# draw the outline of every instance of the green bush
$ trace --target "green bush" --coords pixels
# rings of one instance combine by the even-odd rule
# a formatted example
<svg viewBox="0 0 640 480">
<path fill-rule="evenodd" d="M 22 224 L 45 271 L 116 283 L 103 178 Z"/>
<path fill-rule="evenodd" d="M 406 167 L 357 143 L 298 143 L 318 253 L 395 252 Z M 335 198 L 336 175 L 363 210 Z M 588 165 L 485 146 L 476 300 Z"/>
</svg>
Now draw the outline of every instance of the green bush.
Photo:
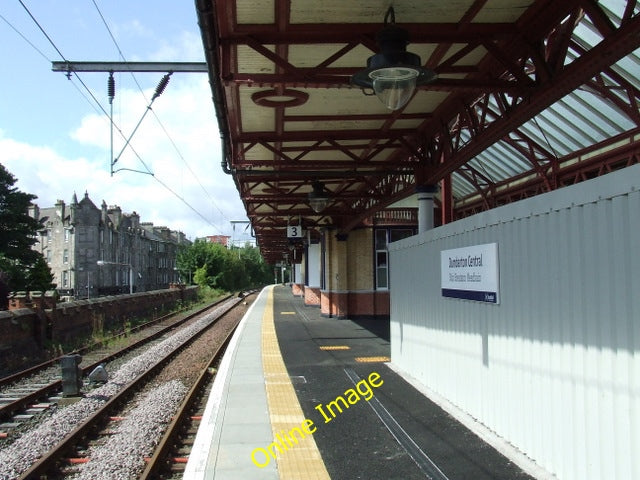
<svg viewBox="0 0 640 480">
<path fill-rule="evenodd" d="M 185 247 L 178 253 L 177 262 L 177 267 L 183 280 L 188 279 L 201 287 L 201 294 L 207 289 L 231 292 L 269 283 L 272 281 L 272 267 L 266 264 L 257 248 L 246 245 L 245 247 L 228 249 L 220 244 L 197 240 L 192 245 Z"/>
</svg>

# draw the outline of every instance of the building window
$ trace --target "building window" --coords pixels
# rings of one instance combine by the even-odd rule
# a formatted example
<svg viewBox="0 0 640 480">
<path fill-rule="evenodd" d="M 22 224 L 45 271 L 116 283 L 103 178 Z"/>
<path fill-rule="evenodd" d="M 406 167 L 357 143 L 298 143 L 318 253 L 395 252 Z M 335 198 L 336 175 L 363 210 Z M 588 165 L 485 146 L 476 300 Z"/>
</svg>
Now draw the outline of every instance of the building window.
<svg viewBox="0 0 640 480">
<path fill-rule="evenodd" d="M 65 228 L 64 231 L 64 240 L 65 242 L 69 242 L 70 236 L 70 230 L 67 228 Z"/>
<path fill-rule="evenodd" d="M 389 284 L 388 248 L 388 243 L 404 239 L 415 234 L 415 229 L 409 228 L 398 228 L 394 229 L 375 229 L 375 281 L 377 289 L 389 289 Z"/>
<path fill-rule="evenodd" d="M 52 237 L 52 233 L 51 229 L 47 229 L 46 232 L 46 234 L 47 242 L 51 242 Z"/>
<path fill-rule="evenodd" d="M 49 265 L 51 263 L 52 253 L 50 249 L 48 249 L 46 255 L 46 260 Z"/>
<path fill-rule="evenodd" d="M 380 229 L 375 231 L 375 265 L 376 287 L 378 289 L 388 289 L 388 271 L 387 230 L 385 229 Z"/>
<path fill-rule="evenodd" d="M 69 262 L 69 254 L 68 249 L 64 249 L 63 252 L 63 262 L 64 264 L 68 264 Z"/>
<path fill-rule="evenodd" d="M 62 274 L 62 278 L 63 288 L 68 288 L 69 286 L 69 272 L 67 271 L 63 271 Z"/>
</svg>

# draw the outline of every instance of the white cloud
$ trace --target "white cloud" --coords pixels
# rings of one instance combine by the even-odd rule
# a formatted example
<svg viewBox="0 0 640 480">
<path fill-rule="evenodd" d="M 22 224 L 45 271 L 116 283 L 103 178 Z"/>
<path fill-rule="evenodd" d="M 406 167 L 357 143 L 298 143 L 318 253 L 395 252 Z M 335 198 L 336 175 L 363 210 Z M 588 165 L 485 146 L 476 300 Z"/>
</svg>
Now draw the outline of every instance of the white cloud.
<svg viewBox="0 0 640 480">
<path fill-rule="evenodd" d="M 114 25 L 112 29 L 116 38 L 121 39 L 127 37 L 136 37 L 144 39 L 150 39 L 154 38 L 153 30 L 137 19 L 133 19 L 122 23 Z"/>
<path fill-rule="evenodd" d="M 193 74 L 173 73 L 165 91 L 154 103 L 132 140 L 132 146 L 156 177 L 125 171 L 109 175 L 110 130 L 108 117 L 93 112 L 77 118 L 72 131 L 64 131 L 61 124 L 52 124 L 49 131 L 56 140 L 42 140 L 37 130 L 5 134 L 0 130 L 0 161 L 18 180 L 18 189 L 38 196 L 37 202 L 41 207 L 52 206 L 59 198 L 69 202 L 75 191 L 80 199 L 86 190 L 97 207 L 105 200 L 109 205 L 117 204 L 126 212 L 137 211 L 143 220 L 181 230 L 191 237 L 223 233 L 231 234 L 232 228 L 228 220 L 245 220 L 246 214 L 232 178 L 222 172 L 220 138 L 206 73 Z M 203 61 L 203 47 L 197 28 L 164 37 L 156 33 L 151 19 L 139 17 L 143 20 L 113 21 L 114 15 L 105 8 L 106 16 L 127 60 L 182 61 Z M 114 119 L 125 137 L 129 136 L 145 111 L 162 73 L 135 75 L 144 88 L 146 101 L 127 73 L 118 73 L 116 77 L 116 97 L 114 103 Z M 88 23 L 96 28 L 90 42 L 73 39 L 77 43 L 91 46 L 96 57 L 115 59 L 114 52 L 101 23 Z M 145 169 L 128 147 L 115 168 Z M 105 99 L 106 74 L 98 79 L 97 74 L 87 74 L 82 77 L 96 84 L 96 98 Z M 204 220 L 159 182 L 164 182 L 209 221 Z M 118 154 L 124 143 L 123 138 L 116 132 L 114 136 L 114 153 Z M 172 144 L 153 114 L 157 115 L 179 151 Z M 98 50 L 100 37 L 109 45 L 103 50 Z M 78 109 L 87 107 L 85 100 L 78 96 Z"/>
<path fill-rule="evenodd" d="M 184 31 L 177 39 L 173 39 L 169 42 L 165 40 L 161 40 L 161 44 L 157 51 L 151 54 L 149 61 L 204 61 L 203 47 L 201 37 L 197 34 L 193 32 Z"/>
<path fill-rule="evenodd" d="M 192 237 L 231 232 L 230 220 L 245 219 L 246 215 L 232 178 L 222 172 L 219 131 L 216 122 L 206 75 L 186 75 L 174 74 L 164 93 L 155 101 L 152 108 L 177 147 L 173 145 L 152 113 L 148 113 L 130 143 L 156 177 L 125 170 L 109 175 L 109 121 L 103 116 L 92 114 L 84 116 L 70 135 L 78 155 L 71 157 L 60 154 L 54 146 L 26 144 L 0 135 L 0 149 L 5 167 L 19 180 L 17 188 L 39 196 L 37 202 L 41 207 L 52 206 L 58 198 L 69 202 L 75 190 L 79 198 L 87 191 L 91 199 L 99 206 L 103 199 L 110 205 L 117 204 L 126 212 L 138 211 L 142 220 L 184 231 L 188 236 Z M 120 89 L 117 93 L 114 118 L 127 138 L 147 108 L 145 101 L 138 90 Z M 145 169 L 128 147 L 115 167 L 139 170 Z M 124 143 L 122 137 L 115 133 L 114 154 L 118 155 Z M 160 183 L 165 184 L 208 220 L 208 223 Z M 149 100 L 153 93 L 151 89 L 145 92 Z"/>
</svg>

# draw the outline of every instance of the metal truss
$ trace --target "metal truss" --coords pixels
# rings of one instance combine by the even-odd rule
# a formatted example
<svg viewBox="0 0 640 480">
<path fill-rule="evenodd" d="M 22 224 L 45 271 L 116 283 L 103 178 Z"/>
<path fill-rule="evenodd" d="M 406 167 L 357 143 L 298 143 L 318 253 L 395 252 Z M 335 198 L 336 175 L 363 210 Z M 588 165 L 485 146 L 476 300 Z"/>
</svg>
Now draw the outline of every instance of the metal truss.
<svg viewBox="0 0 640 480">
<path fill-rule="evenodd" d="M 627 0 L 619 20 L 595 1 L 571 0 L 560 2 L 535 2 L 516 23 L 484 24 L 472 21 L 485 2 L 474 1 L 463 20 L 455 24 L 405 24 L 413 43 L 438 44 L 423 63 L 441 76 L 423 90 L 448 93 L 433 111 L 422 113 L 399 111 L 383 115 L 337 113 L 333 115 L 297 116 L 282 108 L 275 108 L 275 129 L 262 132 L 243 132 L 240 90 L 248 86 L 272 89 L 278 96 L 293 95 L 295 89 L 350 89 L 349 78 L 358 69 L 334 66 L 362 46 L 375 52 L 375 24 L 288 24 L 287 2 L 278 2 L 273 25 L 237 25 L 224 2 L 212 2 L 214 11 L 201 13 L 201 24 L 215 32 L 215 41 L 205 39 L 209 64 L 215 64 L 218 76 L 211 79 L 218 96 L 224 99 L 225 123 L 220 128 L 229 134 L 226 157 L 262 249 L 275 255 L 288 245 L 281 233 L 289 218 L 304 215 L 308 228 L 334 228 L 342 234 L 370 221 L 380 210 L 414 193 L 416 186 L 440 184 L 440 204 L 443 222 L 561 187 L 638 161 L 637 148 L 613 148 L 613 142 L 624 138 L 636 143 L 640 121 L 640 92 L 616 69 L 616 63 L 640 48 L 640 20 L 636 0 Z M 614 139 L 599 142 L 576 154 L 560 157 L 549 144 L 532 138 L 522 126 L 580 88 L 607 100 L 636 127 Z M 506 163 L 501 175 L 490 174 L 478 158 L 496 144 L 517 154 L 525 164 L 514 174 Z M 313 67 L 298 67 L 289 57 L 290 46 L 320 44 L 337 46 Z M 328 123 L 342 120 L 356 124 L 382 120 L 380 129 L 285 130 L 284 125 L 299 122 Z M 322 180 L 334 199 L 321 215 L 310 214 L 305 195 L 315 178 Z M 237 70 L 238 48 L 248 50 L 275 67 L 271 72 Z M 575 32 L 587 23 L 601 41 L 590 49 Z M 477 51 L 487 52 L 477 65 L 465 66 L 461 60 Z M 418 128 L 399 128 L 401 121 L 419 122 Z M 454 195 L 455 186 L 461 183 L 470 191 Z M 452 55 L 451 45 L 460 46 Z"/>
</svg>

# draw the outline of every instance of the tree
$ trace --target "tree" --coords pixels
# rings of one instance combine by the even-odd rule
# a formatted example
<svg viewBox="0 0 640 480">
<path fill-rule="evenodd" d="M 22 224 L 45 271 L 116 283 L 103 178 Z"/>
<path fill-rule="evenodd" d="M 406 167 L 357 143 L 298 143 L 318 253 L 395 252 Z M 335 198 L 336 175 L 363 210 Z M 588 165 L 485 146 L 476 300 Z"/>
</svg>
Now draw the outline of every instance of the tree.
<svg viewBox="0 0 640 480">
<path fill-rule="evenodd" d="M 193 276 L 193 281 L 198 285 L 202 287 L 210 287 L 214 286 L 210 284 L 210 278 L 207 272 L 207 264 L 195 269 L 195 272 Z"/>
<path fill-rule="evenodd" d="M 8 276 L 7 282 L 10 289 L 15 290 L 27 289 L 31 270 L 35 267 L 42 255 L 30 248 L 36 241 L 36 234 L 42 227 L 40 222 L 28 215 L 28 209 L 32 201 L 38 197 L 34 195 L 22 192 L 14 186 L 16 178 L 0 163 L 0 270 Z M 43 269 L 40 263 L 38 268 Z M 48 268 L 46 261 L 44 266 Z"/>
<path fill-rule="evenodd" d="M 271 282 L 271 269 L 264 262 L 258 249 L 248 245 L 243 248 L 228 249 L 222 245 L 203 241 L 197 241 L 181 250 L 178 255 L 176 264 L 182 278 L 188 278 L 192 274 L 193 281 L 200 285 L 227 291 L 234 291 Z"/>
<path fill-rule="evenodd" d="M 26 276 L 27 289 L 31 291 L 47 291 L 55 288 L 57 286 L 53 283 L 54 277 L 50 268 L 42 255 L 39 255 L 36 261 Z"/>
</svg>

